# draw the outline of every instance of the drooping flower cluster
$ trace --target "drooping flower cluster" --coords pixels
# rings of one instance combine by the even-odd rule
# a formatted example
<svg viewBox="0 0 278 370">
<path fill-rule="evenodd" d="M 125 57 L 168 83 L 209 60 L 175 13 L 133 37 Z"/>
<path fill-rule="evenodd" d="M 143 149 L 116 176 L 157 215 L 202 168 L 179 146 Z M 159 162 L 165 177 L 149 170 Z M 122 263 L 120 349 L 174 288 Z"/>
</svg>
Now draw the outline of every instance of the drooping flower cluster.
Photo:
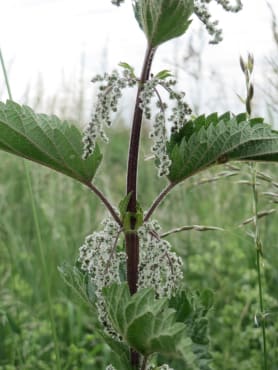
<svg viewBox="0 0 278 370">
<path fill-rule="evenodd" d="M 145 83 L 141 92 L 140 97 L 141 101 L 140 106 L 144 113 L 145 118 L 149 120 L 153 118 L 151 112 L 152 108 L 151 104 L 154 97 L 156 100 L 156 106 L 158 109 L 154 117 L 153 127 L 149 135 L 153 142 L 152 150 L 158 162 L 158 175 L 161 176 L 168 175 L 171 162 L 167 153 L 167 149 L 166 147 L 168 138 L 167 137 L 166 123 L 170 122 L 172 131 L 178 131 L 186 122 L 187 116 L 191 114 L 191 110 L 188 105 L 184 100 L 184 93 L 175 92 L 172 87 L 176 84 L 176 80 L 172 79 L 161 79 L 157 77 L 153 77 Z M 164 88 L 169 95 L 170 99 L 175 101 L 176 105 L 172 109 L 172 114 L 167 118 L 167 104 L 163 102 L 158 90 L 159 86 Z"/>
<path fill-rule="evenodd" d="M 182 260 L 175 252 L 171 250 L 171 246 L 169 242 L 159 237 L 160 226 L 157 221 L 153 220 L 147 222 L 139 228 L 138 233 L 140 244 L 140 258 L 138 280 L 138 289 L 150 287 L 153 287 L 156 293 L 158 298 L 165 297 L 171 297 L 175 292 L 183 278 L 182 268 L 183 264 Z"/>
<path fill-rule="evenodd" d="M 97 307 L 99 320 L 103 325 L 107 333 L 117 337 L 117 335 L 114 331 L 106 310 L 102 292 L 102 288 L 116 282 L 120 283 L 120 265 L 126 262 L 126 257 L 125 253 L 117 251 L 117 244 L 121 231 L 120 226 L 109 217 L 102 222 L 104 229 L 87 236 L 84 243 L 79 250 L 79 258 L 78 260 L 81 264 L 81 269 L 88 273 L 95 290 L 94 292 L 96 296 L 96 305 Z"/>
<path fill-rule="evenodd" d="M 111 117 L 111 112 L 116 112 L 118 107 L 119 100 L 122 96 L 122 90 L 128 87 L 133 87 L 138 82 L 129 68 L 124 68 L 124 69 L 121 75 L 118 71 L 114 71 L 110 74 L 106 73 L 102 76 L 98 75 L 92 79 L 92 82 L 100 82 L 99 91 L 97 96 L 97 100 L 91 120 L 84 131 L 83 138 L 83 159 L 86 159 L 95 150 L 96 141 L 98 137 L 107 143 L 108 139 L 104 130 L 104 125 L 109 126 L 112 124 Z"/>
<path fill-rule="evenodd" d="M 164 110 L 165 112 L 166 105 L 160 101 L 158 97 L 157 105 L 159 110 L 154 119 L 153 127 L 149 135 L 149 136 L 153 141 L 152 151 L 155 155 L 155 157 L 159 160 L 159 164 L 158 175 L 161 176 L 169 174 L 169 169 L 171 162 L 168 156 L 166 149 L 167 138 L 165 116 Z M 155 95 L 157 91 L 157 86 L 159 83 L 159 79 L 153 78 L 145 83 L 140 95 L 141 102 L 140 106 L 144 113 L 146 119 L 152 119 L 151 108 L 151 100 Z"/>
<path fill-rule="evenodd" d="M 172 132 L 176 132 L 178 131 L 186 124 L 188 116 L 192 115 L 192 111 L 187 102 L 184 100 L 185 94 L 184 92 L 178 92 L 171 89 L 170 86 L 171 84 L 174 85 L 176 84 L 176 80 L 164 81 L 163 79 L 161 82 L 161 86 L 162 86 L 168 91 L 170 100 L 174 100 L 176 105 L 171 109 L 171 113 L 172 113 L 168 119 L 168 121 L 172 124 L 171 129 Z"/>
<path fill-rule="evenodd" d="M 102 291 L 103 288 L 112 284 L 121 282 L 121 271 L 126 265 L 126 254 L 117 249 L 120 234 L 122 230 L 118 224 L 109 217 L 103 221 L 103 230 L 94 233 L 86 237 L 84 244 L 80 247 L 78 260 L 81 265 L 81 269 L 86 272 L 93 286 L 95 295 L 99 321 L 104 326 L 105 332 L 115 338 L 120 339 L 114 330 L 108 316 Z M 148 287 L 152 287 L 155 291 L 158 298 L 163 297 L 170 297 L 174 294 L 180 283 L 183 277 L 182 268 L 182 259 L 173 252 L 170 245 L 167 241 L 160 238 L 158 234 L 160 227 L 157 221 L 152 220 L 147 222 L 139 228 L 138 232 L 140 248 L 140 258 L 138 278 L 138 290 Z"/>
<path fill-rule="evenodd" d="M 208 8 L 208 4 L 212 2 L 213 0 L 194 0 L 194 12 L 201 21 L 205 26 L 208 32 L 212 37 L 210 43 L 216 44 L 222 41 L 222 30 L 218 26 L 219 22 L 211 20 L 211 15 Z M 231 0 L 214 0 L 219 4 L 223 7 L 224 10 L 232 12 L 239 12 L 242 8 L 242 4 L 241 0 L 235 0 L 235 4 L 231 5 Z"/>
</svg>

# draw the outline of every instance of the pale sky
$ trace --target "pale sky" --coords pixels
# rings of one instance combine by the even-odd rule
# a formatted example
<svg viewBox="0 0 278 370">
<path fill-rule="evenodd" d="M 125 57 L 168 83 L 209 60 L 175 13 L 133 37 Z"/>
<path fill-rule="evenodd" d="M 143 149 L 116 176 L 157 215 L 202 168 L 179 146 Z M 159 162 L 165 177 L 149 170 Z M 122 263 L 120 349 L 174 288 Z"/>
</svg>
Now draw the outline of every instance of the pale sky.
<svg viewBox="0 0 278 370">
<path fill-rule="evenodd" d="M 31 95 L 35 95 L 39 78 L 43 83 L 43 88 L 47 95 L 56 94 L 61 86 L 63 78 L 74 90 L 80 78 L 81 60 L 84 59 L 84 82 L 86 99 L 91 100 L 92 90 L 90 80 L 94 75 L 107 69 L 111 70 L 122 60 L 136 67 L 138 74 L 144 56 L 145 38 L 133 17 L 130 0 L 120 7 L 112 6 L 110 0 L 0 0 L 0 45 L 9 69 L 9 74 L 14 100 L 23 101 L 27 86 L 31 87 Z M 231 94 L 235 95 L 241 77 L 238 65 L 239 54 L 245 55 L 249 51 L 255 55 L 256 65 L 256 81 L 263 86 L 266 66 L 265 59 L 274 53 L 275 48 L 272 40 L 270 24 L 270 13 L 264 0 L 243 0 L 244 8 L 239 14 L 225 13 L 218 4 L 212 7 L 213 16 L 219 20 L 224 32 L 224 40 L 219 46 L 212 46 L 205 43 L 204 57 L 205 63 L 203 74 L 206 85 L 206 95 L 211 92 L 212 96 L 219 92 L 222 81 Z M 175 42 L 169 42 L 161 47 L 156 57 L 154 71 L 171 67 L 168 62 L 181 57 L 189 37 L 187 33 Z M 212 68 L 218 72 L 223 80 L 214 84 L 211 73 Z M 3 101 L 6 97 L 2 77 L 0 77 L 0 97 Z M 195 33 L 199 26 L 199 20 L 194 18 L 191 32 Z M 278 1 L 271 1 L 278 15 Z M 187 75 L 180 71 L 180 80 Z M 203 104 L 207 104 L 204 97 Z"/>
</svg>

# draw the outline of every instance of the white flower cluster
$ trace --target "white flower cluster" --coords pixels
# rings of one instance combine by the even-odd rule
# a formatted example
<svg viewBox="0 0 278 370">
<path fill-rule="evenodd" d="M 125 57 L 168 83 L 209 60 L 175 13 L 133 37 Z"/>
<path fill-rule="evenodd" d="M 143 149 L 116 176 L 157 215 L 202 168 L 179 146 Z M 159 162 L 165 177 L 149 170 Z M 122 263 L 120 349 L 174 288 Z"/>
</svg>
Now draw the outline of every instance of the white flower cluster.
<svg viewBox="0 0 278 370">
<path fill-rule="evenodd" d="M 103 325 L 107 333 L 117 338 L 117 335 L 114 331 L 107 314 L 102 293 L 102 288 L 116 282 L 120 283 L 120 265 L 126 262 L 126 255 L 122 252 L 117 252 L 117 244 L 121 231 L 120 226 L 110 218 L 108 218 L 103 221 L 104 228 L 102 231 L 96 232 L 86 237 L 84 244 L 79 248 L 79 258 L 78 260 L 81 264 L 81 269 L 87 272 L 91 280 L 95 290 L 97 311 L 98 309 L 99 320 Z"/>
<path fill-rule="evenodd" d="M 216 44 L 222 41 L 222 30 L 218 27 L 219 21 L 211 21 L 211 15 L 208 8 L 208 4 L 212 2 L 213 0 L 194 0 L 194 12 L 201 21 L 205 26 L 208 32 L 212 37 L 210 43 Z M 215 0 L 219 4 L 227 11 L 234 12 L 239 12 L 242 8 L 242 4 L 241 0 L 234 0 L 236 1 L 235 5 L 231 5 L 231 0 Z"/>
<path fill-rule="evenodd" d="M 160 79 L 156 77 L 153 77 L 145 83 L 141 92 L 140 97 L 141 102 L 140 107 L 143 111 L 145 118 L 149 120 L 152 118 L 151 109 L 151 103 L 153 98 L 156 98 L 156 104 L 158 111 L 155 115 L 152 129 L 149 136 L 153 141 L 152 151 L 159 163 L 158 170 L 158 175 L 161 177 L 169 174 L 169 169 L 171 165 L 171 161 L 167 153 L 167 139 L 166 121 L 170 122 L 172 126 L 172 131 L 178 131 L 186 122 L 186 117 L 192 113 L 188 105 L 184 100 L 184 93 L 175 92 L 171 87 L 176 84 L 176 81 L 172 79 Z M 167 105 L 162 100 L 158 90 L 159 85 L 167 91 L 171 100 L 175 100 L 176 106 L 172 108 L 172 113 L 170 117 L 166 118 Z"/>
<path fill-rule="evenodd" d="M 93 115 L 92 114 L 91 120 L 85 129 L 83 135 L 83 160 L 93 153 L 96 144 L 96 140 L 100 137 L 105 142 L 109 141 L 104 131 L 104 125 L 111 126 L 111 112 L 116 112 L 117 110 L 119 100 L 122 96 L 122 90 L 128 87 L 133 87 L 137 82 L 136 78 L 133 76 L 131 71 L 127 68 L 125 68 L 121 75 L 116 71 L 114 71 L 110 74 L 106 73 L 102 76 L 98 75 L 92 79 L 92 82 L 101 82 L 99 88 L 99 92 L 97 96 L 97 100 Z"/>
<path fill-rule="evenodd" d="M 183 278 L 182 268 L 183 264 L 182 260 L 176 253 L 171 250 L 171 246 L 169 242 L 160 238 L 158 233 L 160 229 L 160 226 L 156 220 L 152 220 L 147 222 L 139 228 L 138 233 L 140 245 L 140 258 L 138 280 L 138 289 L 150 287 L 153 287 L 156 293 L 158 298 L 163 297 L 171 297 L 175 292 Z"/>
<path fill-rule="evenodd" d="M 118 224 L 109 217 L 102 222 L 104 229 L 87 236 L 84 243 L 80 248 L 78 261 L 80 262 L 82 271 L 87 272 L 94 288 L 94 293 L 96 297 L 96 305 L 98 312 L 98 317 L 106 332 L 108 334 L 115 338 L 121 340 L 114 330 L 107 313 L 102 292 L 103 287 L 113 284 L 112 283 L 121 283 L 121 268 L 126 265 L 126 253 L 117 251 L 118 240 L 122 230 Z M 140 257 L 138 279 L 138 289 L 153 287 L 158 298 L 163 297 L 170 297 L 174 294 L 180 283 L 183 277 L 182 268 L 182 259 L 171 250 L 171 246 L 166 240 L 160 239 L 159 234 L 160 227 L 157 221 L 153 220 L 147 222 L 139 228 L 138 232 L 140 247 Z"/>
</svg>

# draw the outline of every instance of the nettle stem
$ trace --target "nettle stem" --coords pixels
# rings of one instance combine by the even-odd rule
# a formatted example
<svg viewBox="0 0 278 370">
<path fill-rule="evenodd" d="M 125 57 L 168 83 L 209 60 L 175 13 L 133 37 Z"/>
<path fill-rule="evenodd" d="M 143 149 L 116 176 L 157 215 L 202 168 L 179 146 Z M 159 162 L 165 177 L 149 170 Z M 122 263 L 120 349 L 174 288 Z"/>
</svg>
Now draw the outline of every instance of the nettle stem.
<svg viewBox="0 0 278 370">
<path fill-rule="evenodd" d="M 139 84 L 135 106 L 133 121 L 130 140 L 129 151 L 128 163 L 127 184 L 127 194 L 132 193 L 128 208 L 130 212 L 136 212 L 137 192 L 137 175 L 138 163 L 139 149 L 141 128 L 142 122 L 143 112 L 140 106 L 140 94 L 143 88 L 144 83 L 149 79 L 149 76 L 153 58 L 154 57 L 155 49 L 149 46 L 147 50 L 143 66 L 143 68 Z"/>
<path fill-rule="evenodd" d="M 135 214 L 137 206 L 137 183 L 138 161 L 140 141 L 141 128 L 143 115 L 143 111 L 140 107 L 140 95 L 144 84 L 149 78 L 151 66 L 155 51 L 155 49 L 148 45 L 144 62 L 141 76 L 138 88 L 130 139 L 127 176 L 127 194 L 131 194 L 131 196 L 127 211 Z M 135 216 L 131 220 L 131 230 L 127 232 L 125 238 L 127 258 L 127 279 L 131 295 L 134 294 L 137 290 L 138 271 L 139 259 L 139 239 L 135 229 L 136 220 Z M 135 369 L 139 369 L 140 359 L 139 353 L 132 350 L 131 349 L 131 364 Z"/>
<path fill-rule="evenodd" d="M 155 50 L 149 46 L 147 50 L 143 66 L 143 68 L 139 84 L 135 106 L 133 121 L 130 139 L 128 163 L 127 180 L 127 194 L 131 194 L 130 202 L 127 208 L 128 212 L 136 214 L 137 202 L 137 183 L 138 161 L 141 129 L 143 113 L 142 109 L 140 107 L 140 94 L 143 88 L 144 83 L 149 79 L 150 70 Z M 137 234 L 134 230 L 136 221 L 135 216 L 131 221 L 131 231 L 126 234 L 127 271 L 127 278 L 131 294 L 135 293 L 137 289 L 137 281 L 139 257 L 139 240 Z"/>
</svg>

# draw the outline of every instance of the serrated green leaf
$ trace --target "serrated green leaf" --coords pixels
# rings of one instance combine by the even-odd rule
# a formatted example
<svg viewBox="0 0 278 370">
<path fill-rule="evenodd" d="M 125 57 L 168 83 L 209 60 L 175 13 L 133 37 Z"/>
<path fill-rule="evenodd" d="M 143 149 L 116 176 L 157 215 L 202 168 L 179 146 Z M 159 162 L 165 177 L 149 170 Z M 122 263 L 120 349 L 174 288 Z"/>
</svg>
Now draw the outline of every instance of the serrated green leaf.
<svg viewBox="0 0 278 370">
<path fill-rule="evenodd" d="M 99 333 L 111 349 L 113 353 L 110 357 L 110 361 L 113 366 L 117 369 L 126 370 L 132 370 L 130 363 L 129 353 L 129 349 L 127 345 L 122 342 L 120 342 L 107 335 L 103 332 L 99 332 Z"/>
<path fill-rule="evenodd" d="M 178 345 L 178 355 L 185 365 L 184 368 L 188 368 L 192 370 L 199 370 L 199 366 L 197 366 L 198 359 L 197 359 L 193 349 L 194 342 L 193 344 L 192 341 L 189 337 L 186 337 L 182 339 Z"/>
<path fill-rule="evenodd" d="M 64 263 L 62 266 L 58 266 L 58 271 L 60 272 L 61 276 L 64 281 L 73 291 L 78 297 L 80 301 L 80 299 L 90 307 L 90 309 L 95 310 L 95 303 L 96 299 L 95 292 L 95 287 L 93 286 L 91 281 L 85 273 L 79 270 L 76 266 L 72 266 L 68 264 Z"/>
<path fill-rule="evenodd" d="M 169 40 L 180 36 L 184 34 L 190 24 L 189 18 L 193 12 L 193 7 L 194 5 L 193 0 L 155 0 L 157 1 L 149 0 L 136 0 L 134 6 L 135 16 L 140 26 L 143 30 L 151 47 L 154 48 L 163 43 Z"/>
<path fill-rule="evenodd" d="M 278 161 L 278 131 L 272 130 L 270 126 L 264 123 L 261 118 L 247 119 L 245 114 L 241 114 L 233 117 L 229 112 L 219 117 L 215 114 L 206 117 L 202 115 L 190 121 L 177 133 L 173 133 L 167 146 L 168 155 L 172 161 L 170 169 L 169 180 L 174 183 L 178 183 L 195 174 L 213 165 L 235 160 L 240 161 Z"/>
<path fill-rule="evenodd" d="M 186 322 L 186 321 L 190 316 L 193 311 L 193 308 L 189 300 L 185 291 L 181 291 L 178 293 L 170 299 L 169 303 L 169 307 L 173 307 L 175 309 L 176 313 L 176 320 L 180 322 Z"/>
<path fill-rule="evenodd" d="M 115 329 L 123 338 L 128 345 L 145 356 L 149 355 L 156 352 L 171 355 L 177 353 L 179 343 L 183 336 L 185 329 L 185 324 L 175 322 L 176 311 L 167 307 L 167 299 L 156 299 L 153 289 L 142 289 L 132 296 L 130 296 L 128 288 L 126 284 L 122 285 L 114 285 L 104 288 L 103 292 L 109 317 Z"/>
<path fill-rule="evenodd" d="M 212 357 L 209 351 L 208 323 L 207 314 L 212 305 L 213 299 L 213 293 L 209 290 L 203 290 L 205 291 L 198 292 L 194 294 L 190 292 L 182 291 L 178 292 L 176 296 L 172 297 L 169 303 L 169 307 L 172 307 L 176 312 L 176 320 L 185 324 L 186 329 L 186 333 L 192 341 L 192 350 L 195 356 L 194 363 L 198 366 L 197 369 L 206 370 L 210 370 L 210 364 Z M 184 351 L 180 350 L 181 358 Z M 185 357 L 183 359 L 185 362 L 189 360 Z"/>
<path fill-rule="evenodd" d="M 162 317 L 159 315 L 155 316 L 153 312 L 149 312 L 137 318 L 134 318 L 129 324 L 126 334 L 126 340 L 131 346 L 144 355 L 147 356 L 153 353 L 161 353 L 173 355 L 177 352 L 177 346 L 181 339 L 184 331 L 184 327 L 182 324 L 174 322 L 175 312 L 169 309 L 168 308 L 167 313 L 164 310 Z"/>
<path fill-rule="evenodd" d="M 126 284 L 118 285 L 114 284 L 108 287 L 103 288 L 103 294 L 105 299 L 107 311 L 108 311 L 111 321 L 115 329 L 118 333 L 122 333 L 126 324 L 125 320 L 124 309 L 128 303 L 130 298 L 130 294 L 128 288 Z"/>
<path fill-rule="evenodd" d="M 75 179 L 82 183 L 87 184 L 91 182 L 100 164 L 102 156 L 97 146 L 94 153 L 88 160 L 82 160 L 82 135 L 80 130 L 74 125 L 66 121 L 62 121 L 55 116 L 48 116 L 44 114 L 35 114 L 32 109 L 26 106 L 21 106 L 9 99 L 6 103 L 0 102 L 0 149 L 41 164 L 62 173 Z"/>
</svg>

